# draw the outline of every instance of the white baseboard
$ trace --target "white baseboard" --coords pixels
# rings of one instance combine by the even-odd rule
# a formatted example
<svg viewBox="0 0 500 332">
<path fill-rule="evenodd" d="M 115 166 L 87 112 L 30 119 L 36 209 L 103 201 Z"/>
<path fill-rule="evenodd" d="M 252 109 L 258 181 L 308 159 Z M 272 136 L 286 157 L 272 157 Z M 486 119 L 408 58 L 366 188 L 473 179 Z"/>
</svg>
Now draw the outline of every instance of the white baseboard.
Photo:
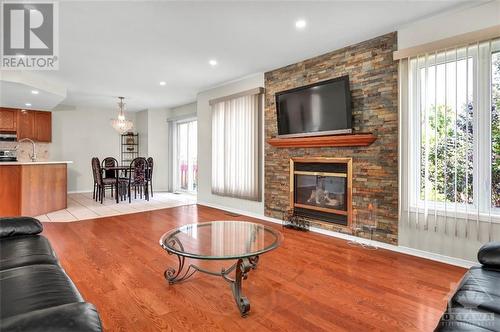
<svg viewBox="0 0 500 332">
<path fill-rule="evenodd" d="M 361 243 L 373 245 L 385 249 L 422 258 L 462 267 L 467 268 L 479 264 L 475 262 L 434 253 L 416 249 L 403 246 L 389 244 L 378 241 L 366 239 L 347 234 L 327 230 L 314 227 L 310 227 L 310 231 L 317 233 L 334 237 L 350 241 L 356 241 Z M 249 212 L 242 210 L 230 208 L 216 204 L 200 201 L 198 201 L 197 204 L 222 210 L 251 217 L 254 218 L 275 223 L 282 224 L 281 220 L 263 215 Z"/>
<path fill-rule="evenodd" d="M 94 191 L 92 190 L 78 190 L 74 191 L 69 191 L 66 193 L 70 194 L 83 193 L 91 193 Z"/>
</svg>

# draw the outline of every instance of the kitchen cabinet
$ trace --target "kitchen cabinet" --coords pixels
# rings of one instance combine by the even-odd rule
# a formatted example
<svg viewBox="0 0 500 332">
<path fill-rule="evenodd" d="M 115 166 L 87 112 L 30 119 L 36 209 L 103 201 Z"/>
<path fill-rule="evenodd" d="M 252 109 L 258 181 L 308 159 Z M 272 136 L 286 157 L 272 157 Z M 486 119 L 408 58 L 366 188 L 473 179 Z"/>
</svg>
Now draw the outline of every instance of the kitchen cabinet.
<svg viewBox="0 0 500 332">
<path fill-rule="evenodd" d="M 17 111 L 16 109 L 6 108 L 0 108 L 0 131 L 4 131 L 15 132 L 17 129 Z"/>
<path fill-rule="evenodd" d="M 15 118 L 17 122 L 16 127 L 14 130 L 17 134 L 17 139 L 20 140 L 24 138 L 29 138 L 36 142 L 51 142 L 52 134 L 51 112 L 28 110 L 22 110 L 10 109 L 16 112 Z"/>
<path fill-rule="evenodd" d="M 0 181 L 2 184 L 0 187 L 0 216 L 36 216 L 67 208 L 67 166 L 68 162 L 60 161 L 62 162 L 5 162 L 0 164 Z"/>
<path fill-rule="evenodd" d="M 51 142 L 52 137 L 51 112 L 45 112 L 35 111 L 34 114 L 34 141 L 41 142 Z"/>
<path fill-rule="evenodd" d="M 35 128 L 34 124 L 35 118 L 35 112 L 31 111 L 22 110 L 18 112 L 17 129 L 17 139 L 19 140 L 24 138 L 28 138 L 33 139 L 35 136 Z"/>
</svg>

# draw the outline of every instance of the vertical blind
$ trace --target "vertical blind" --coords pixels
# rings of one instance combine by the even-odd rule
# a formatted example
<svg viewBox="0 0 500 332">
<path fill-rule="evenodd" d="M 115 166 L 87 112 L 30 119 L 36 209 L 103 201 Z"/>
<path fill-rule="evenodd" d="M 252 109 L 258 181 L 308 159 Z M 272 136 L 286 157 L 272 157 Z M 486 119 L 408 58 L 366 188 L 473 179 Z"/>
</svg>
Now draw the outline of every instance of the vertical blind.
<svg viewBox="0 0 500 332">
<path fill-rule="evenodd" d="M 262 107 L 262 94 L 258 92 L 247 95 L 237 96 L 212 103 L 211 107 L 212 115 L 212 194 L 254 200 L 260 200 L 260 133 L 260 111 Z"/>
<path fill-rule="evenodd" d="M 500 239 L 500 116 L 500 40 L 491 40 L 484 42 L 420 55 L 400 60 L 401 146 L 401 204 L 400 215 L 401 225 L 408 230 L 419 230 L 419 234 L 432 233 L 452 239 L 473 239 L 479 243 Z"/>
</svg>

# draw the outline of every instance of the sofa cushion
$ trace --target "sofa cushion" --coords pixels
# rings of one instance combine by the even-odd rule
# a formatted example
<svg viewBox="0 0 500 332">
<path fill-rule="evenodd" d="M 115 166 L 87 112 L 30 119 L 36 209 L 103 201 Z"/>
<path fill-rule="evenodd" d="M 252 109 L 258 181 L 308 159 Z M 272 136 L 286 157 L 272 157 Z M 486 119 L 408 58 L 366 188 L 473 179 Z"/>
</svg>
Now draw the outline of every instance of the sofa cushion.
<svg viewBox="0 0 500 332">
<path fill-rule="evenodd" d="M 450 304 L 454 307 L 473 308 L 477 308 L 482 309 L 500 314 L 500 272 L 492 271 L 478 267 L 472 267 L 465 275 L 459 287 L 453 297 Z"/>
<path fill-rule="evenodd" d="M 500 273 L 500 242 L 489 242 L 484 245 L 479 249 L 478 254 L 478 261 L 485 266 L 490 267 L 494 267 L 498 268 Z"/>
<path fill-rule="evenodd" d="M 40 221 L 34 218 L 28 217 L 14 217 L 10 218 L 0 218 L 0 238 L 16 236 L 23 235 L 33 235 L 41 233 L 43 230 L 43 226 Z"/>
<path fill-rule="evenodd" d="M 45 265 L 31 265 L 0 271 L 0 289 L 2 290 L 0 300 L 0 320 L 5 318 L 32 311 L 39 310 L 70 303 L 79 302 L 83 302 L 82 298 L 75 286 L 59 265 Z"/>
<path fill-rule="evenodd" d="M 48 240 L 42 236 L 37 235 L 33 236 L 20 236 L 4 238 L 0 239 L 0 270 L 4 270 L 17 267 L 36 264 L 58 264 L 57 258 Z"/>
<path fill-rule="evenodd" d="M 0 329 L 2 332 L 19 331 L 27 331 L 31 332 L 38 331 L 42 332 L 49 331 L 58 331 L 87 332 L 102 331 L 101 323 L 97 311 L 93 305 L 88 303 L 78 302 L 80 303 L 72 303 L 25 313 L 13 316 L 2 320 L 0 324 Z"/>
</svg>

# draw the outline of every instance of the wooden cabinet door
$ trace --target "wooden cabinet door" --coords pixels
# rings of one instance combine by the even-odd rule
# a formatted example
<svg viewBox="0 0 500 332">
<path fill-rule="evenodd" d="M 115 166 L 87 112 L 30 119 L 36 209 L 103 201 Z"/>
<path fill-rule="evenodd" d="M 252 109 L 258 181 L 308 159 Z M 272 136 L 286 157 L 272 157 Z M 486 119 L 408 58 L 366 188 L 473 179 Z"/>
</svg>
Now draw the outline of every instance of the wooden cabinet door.
<svg viewBox="0 0 500 332">
<path fill-rule="evenodd" d="M 17 165 L 5 166 L 1 165 L 0 168 L 0 216 L 4 217 L 11 216 L 21 216 L 21 166 Z"/>
<path fill-rule="evenodd" d="M 17 111 L 16 109 L 6 108 L 0 108 L 0 131 L 16 131 L 17 127 Z"/>
<path fill-rule="evenodd" d="M 51 112 L 45 112 L 36 111 L 34 114 L 34 132 L 35 130 L 34 140 L 40 142 L 51 142 L 52 134 L 51 116 Z"/>
<path fill-rule="evenodd" d="M 21 110 L 18 112 L 17 129 L 17 136 L 18 140 L 25 138 L 35 139 L 35 128 L 34 126 L 35 112 L 31 111 Z"/>
</svg>

